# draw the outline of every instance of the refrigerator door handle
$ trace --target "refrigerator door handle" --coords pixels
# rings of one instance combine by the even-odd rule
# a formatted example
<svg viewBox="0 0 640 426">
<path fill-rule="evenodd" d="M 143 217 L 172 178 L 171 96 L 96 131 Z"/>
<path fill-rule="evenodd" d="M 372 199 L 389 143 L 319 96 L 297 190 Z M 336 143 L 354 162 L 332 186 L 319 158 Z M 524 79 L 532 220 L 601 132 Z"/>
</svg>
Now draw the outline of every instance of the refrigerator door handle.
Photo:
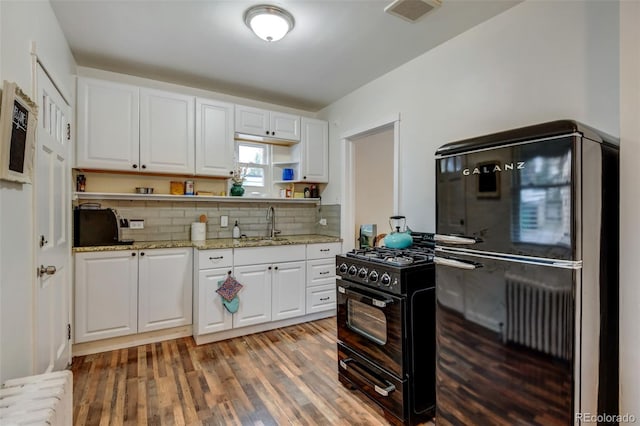
<svg viewBox="0 0 640 426">
<path fill-rule="evenodd" d="M 458 260 L 442 257 L 435 256 L 433 260 L 435 264 L 446 266 L 454 267 L 459 269 L 472 270 L 476 269 L 482 265 L 474 263 Z"/>
<path fill-rule="evenodd" d="M 475 238 L 471 238 L 467 237 L 451 235 L 439 234 L 435 234 L 434 239 L 436 243 L 452 244 L 459 245 L 469 245 L 474 244 L 478 242 Z"/>
</svg>

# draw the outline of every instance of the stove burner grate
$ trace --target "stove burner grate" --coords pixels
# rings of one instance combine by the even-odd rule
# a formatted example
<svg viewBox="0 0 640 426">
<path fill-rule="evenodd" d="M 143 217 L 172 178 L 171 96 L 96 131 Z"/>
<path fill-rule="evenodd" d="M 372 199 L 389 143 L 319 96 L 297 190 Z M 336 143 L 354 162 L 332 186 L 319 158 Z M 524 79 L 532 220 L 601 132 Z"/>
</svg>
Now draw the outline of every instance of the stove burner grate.
<svg viewBox="0 0 640 426">
<path fill-rule="evenodd" d="M 356 249 L 346 254 L 349 257 L 400 267 L 423 263 L 432 261 L 433 257 L 433 251 L 421 247 L 413 248 L 405 249 L 373 248 L 360 249 Z"/>
</svg>

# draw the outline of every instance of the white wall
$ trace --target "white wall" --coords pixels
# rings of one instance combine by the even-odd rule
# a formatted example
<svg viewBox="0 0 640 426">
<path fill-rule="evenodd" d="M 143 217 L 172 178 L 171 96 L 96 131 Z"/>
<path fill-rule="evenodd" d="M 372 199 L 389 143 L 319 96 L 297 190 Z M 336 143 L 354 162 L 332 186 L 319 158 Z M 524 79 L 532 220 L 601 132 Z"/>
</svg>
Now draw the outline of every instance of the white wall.
<svg viewBox="0 0 640 426">
<path fill-rule="evenodd" d="M 640 159 L 640 25 L 640 1 L 623 1 L 620 8 L 621 42 L 620 50 L 621 62 L 620 100 L 621 176 L 621 239 L 620 250 L 621 254 L 620 267 L 620 320 L 621 324 L 620 337 L 620 375 L 621 379 L 620 394 L 621 413 L 630 413 L 640 420 L 640 346 L 637 322 L 640 309 L 640 294 L 638 256 L 640 252 L 640 224 L 638 220 L 640 209 L 640 192 L 637 185 L 638 179 L 638 163 Z"/>
<path fill-rule="evenodd" d="M 330 203 L 341 200 L 343 178 L 340 155 L 340 136 L 347 130 L 362 127 L 400 112 L 400 214 L 407 216 L 415 230 L 433 231 L 435 225 L 434 194 L 435 190 L 434 153 L 436 148 L 447 142 L 505 129 L 561 118 L 572 118 L 613 134 L 618 135 L 618 62 L 618 3 L 603 1 L 549 2 L 527 1 L 466 32 L 355 91 L 321 111 L 318 116 L 330 122 L 330 147 L 331 181 L 322 197 Z"/>
<path fill-rule="evenodd" d="M 0 181 L 0 295 L 0 382 L 10 378 L 31 374 L 33 370 L 33 338 L 32 303 L 34 281 L 33 226 L 32 186 Z M 31 41 L 36 41 L 36 50 L 59 85 L 67 98 L 71 100 L 73 80 L 72 75 L 75 71 L 75 63 L 48 0 L 32 1 L 0 1 L 0 80 L 14 81 L 33 98 L 31 57 L 30 52 Z"/>
<path fill-rule="evenodd" d="M 355 240 L 359 237 L 360 224 L 377 224 L 377 234 L 390 233 L 389 217 L 393 215 L 393 181 L 394 171 L 393 167 L 394 131 L 393 128 L 354 140 L 355 155 L 355 212 L 356 230 Z"/>
</svg>

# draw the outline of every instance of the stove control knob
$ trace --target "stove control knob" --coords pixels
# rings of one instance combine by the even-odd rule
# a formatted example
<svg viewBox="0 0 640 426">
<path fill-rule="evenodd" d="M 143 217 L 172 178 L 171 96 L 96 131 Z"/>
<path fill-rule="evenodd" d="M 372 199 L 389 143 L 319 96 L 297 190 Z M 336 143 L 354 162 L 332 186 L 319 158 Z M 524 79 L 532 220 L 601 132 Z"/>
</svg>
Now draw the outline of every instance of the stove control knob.
<svg viewBox="0 0 640 426">
<path fill-rule="evenodd" d="M 388 273 L 384 273 L 381 278 L 380 280 L 383 285 L 385 286 L 389 286 L 391 282 L 391 278 L 389 274 Z"/>
<path fill-rule="evenodd" d="M 349 275 L 354 276 L 357 274 L 358 270 L 356 266 L 354 265 L 352 265 L 348 270 Z"/>
<path fill-rule="evenodd" d="M 362 279 L 365 279 L 367 276 L 367 272 L 368 272 L 366 268 L 362 267 L 359 271 L 358 273 L 358 277 Z"/>
<path fill-rule="evenodd" d="M 346 263 L 342 263 L 339 267 L 339 272 L 344 274 L 345 273 L 348 271 L 348 265 L 347 267 Z"/>
<path fill-rule="evenodd" d="M 369 281 L 374 282 L 378 281 L 378 279 L 379 277 L 377 272 L 375 271 L 371 271 L 369 275 Z"/>
</svg>

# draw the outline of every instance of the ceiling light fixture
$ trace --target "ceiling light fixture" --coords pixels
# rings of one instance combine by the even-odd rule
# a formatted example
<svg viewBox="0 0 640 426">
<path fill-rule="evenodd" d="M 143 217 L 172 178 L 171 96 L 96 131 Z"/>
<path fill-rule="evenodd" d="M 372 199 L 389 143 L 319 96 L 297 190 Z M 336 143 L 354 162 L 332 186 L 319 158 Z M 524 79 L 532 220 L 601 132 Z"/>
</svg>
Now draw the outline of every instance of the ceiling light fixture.
<svg viewBox="0 0 640 426">
<path fill-rule="evenodd" d="M 293 29 L 295 21 L 292 15 L 287 11 L 279 7 L 271 5 L 258 5 L 250 8 L 245 12 L 244 17 L 245 24 L 260 38 L 268 42 L 277 41 L 283 38 L 287 33 Z"/>
</svg>

